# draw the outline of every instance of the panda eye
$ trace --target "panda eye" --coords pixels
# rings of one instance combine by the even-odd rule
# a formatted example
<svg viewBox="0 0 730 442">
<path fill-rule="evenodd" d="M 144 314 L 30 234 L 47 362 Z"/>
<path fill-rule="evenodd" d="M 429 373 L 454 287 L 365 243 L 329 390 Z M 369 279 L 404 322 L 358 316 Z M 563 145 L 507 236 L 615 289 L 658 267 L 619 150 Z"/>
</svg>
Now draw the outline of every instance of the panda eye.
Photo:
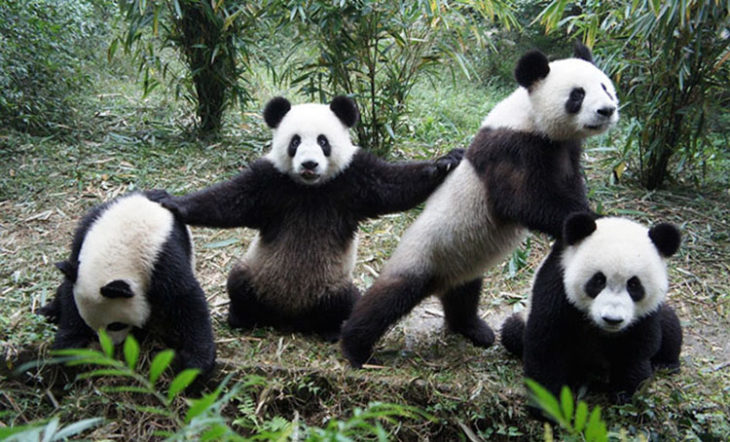
<svg viewBox="0 0 730 442">
<path fill-rule="evenodd" d="M 645 291 L 643 286 L 639 278 L 634 276 L 628 280 L 626 286 L 629 294 L 634 302 L 638 302 L 642 300 L 645 295 Z"/>
<path fill-rule="evenodd" d="M 288 148 L 288 155 L 293 158 L 295 154 L 297 149 L 301 142 L 301 137 L 298 135 L 294 135 L 290 141 Z"/>
<path fill-rule="evenodd" d="M 328 157 L 330 155 L 331 151 L 331 147 L 328 140 L 326 136 L 322 134 L 320 134 L 317 138 L 317 142 L 320 147 L 322 148 L 324 155 Z"/>
<path fill-rule="evenodd" d="M 581 108 L 583 100 L 585 96 L 585 90 L 582 88 L 574 88 L 570 93 L 568 101 L 565 104 L 566 111 L 571 114 L 577 113 Z"/>
<path fill-rule="evenodd" d="M 597 272 L 591 277 L 585 285 L 584 290 L 587 295 L 591 298 L 595 298 L 606 286 L 606 279 L 605 275 L 601 272 Z"/>
</svg>

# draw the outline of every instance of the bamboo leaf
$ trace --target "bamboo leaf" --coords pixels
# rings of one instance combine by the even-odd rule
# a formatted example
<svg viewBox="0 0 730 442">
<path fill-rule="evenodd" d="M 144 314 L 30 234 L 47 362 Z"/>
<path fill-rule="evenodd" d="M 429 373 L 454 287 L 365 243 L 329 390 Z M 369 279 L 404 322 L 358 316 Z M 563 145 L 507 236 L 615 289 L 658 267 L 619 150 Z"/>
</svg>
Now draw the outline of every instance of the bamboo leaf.
<svg viewBox="0 0 730 442">
<path fill-rule="evenodd" d="M 574 428 L 576 432 L 581 433 L 585 427 L 588 415 L 588 409 L 587 405 L 584 401 L 580 401 L 578 404 L 575 415 Z"/>
<path fill-rule="evenodd" d="M 130 334 L 126 338 L 124 344 L 123 353 L 124 351 L 125 360 L 130 370 L 134 371 L 136 367 L 138 361 L 139 353 L 139 346 L 135 338 Z"/>
<path fill-rule="evenodd" d="M 98 336 L 101 348 L 106 357 L 111 358 L 113 357 L 114 349 L 114 345 L 112 340 L 103 328 L 98 331 Z"/>
<path fill-rule="evenodd" d="M 561 393 L 560 402 L 563 415 L 568 422 L 572 420 L 574 409 L 574 401 L 570 390 L 567 386 L 563 386 Z"/>
<path fill-rule="evenodd" d="M 168 400 L 170 401 L 178 394 L 186 388 L 193 382 L 200 372 L 200 369 L 185 369 L 176 376 L 171 383 L 168 392 Z"/>
<path fill-rule="evenodd" d="M 164 350 L 157 354 L 150 365 L 149 379 L 150 383 L 154 385 L 160 376 L 164 371 L 170 364 L 174 356 L 174 351 L 169 349 Z"/>
<path fill-rule="evenodd" d="M 90 418 L 84 419 L 64 427 L 59 431 L 54 434 L 53 440 L 61 440 L 72 437 L 85 431 L 91 428 L 98 426 L 105 421 L 100 417 L 95 418 Z"/>
</svg>

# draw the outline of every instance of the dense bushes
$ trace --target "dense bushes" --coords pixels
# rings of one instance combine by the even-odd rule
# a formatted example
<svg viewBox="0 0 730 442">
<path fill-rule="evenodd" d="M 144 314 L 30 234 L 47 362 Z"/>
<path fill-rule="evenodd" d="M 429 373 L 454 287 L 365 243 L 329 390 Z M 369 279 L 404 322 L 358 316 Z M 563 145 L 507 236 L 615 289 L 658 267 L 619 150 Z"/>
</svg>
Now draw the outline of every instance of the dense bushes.
<svg viewBox="0 0 730 442">
<path fill-rule="evenodd" d="M 0 7 L 0 118 L 0 124 L 20 130 L 44 135 L 62 131 L 73 125 L 74 98 L 86 82 L 87 64 L 94 58 L 101 39 L 105 33 L 103 1 L 91 2 L 81 2 L 73 0 L 31 0 L 22 2 L 5 0 Z"/>
</svg>

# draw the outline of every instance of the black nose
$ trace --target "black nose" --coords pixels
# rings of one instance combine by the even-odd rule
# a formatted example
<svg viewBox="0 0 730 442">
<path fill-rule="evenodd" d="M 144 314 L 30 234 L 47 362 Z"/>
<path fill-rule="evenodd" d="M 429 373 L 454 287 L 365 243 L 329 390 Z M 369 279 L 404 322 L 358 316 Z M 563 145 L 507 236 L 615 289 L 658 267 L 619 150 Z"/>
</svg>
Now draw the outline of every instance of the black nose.
<svg viewBox="0 0 730 442">
<path fill-rule="evenodd" d="M 623 322 L 623 319 L 619 317 L 602 316 L 602 319 L 608 324 L 613 325 L 617 325 Z"/>
<path fill-rule="evenodd" d="M 616 108 L 611 106 L 608 107 L 606 107 L 596 110 L 598 111 L 596 112 L 605 117 L 610 117 L 615 112 Z"/>
<path fill-rule="evenodd" d="M 302 165 L 303 167 L 308 170 L 313 170 L 317 168 L 318 164 L 317 162 L 313 161 L 306 161 L 302 163 Z"/>
</svg>

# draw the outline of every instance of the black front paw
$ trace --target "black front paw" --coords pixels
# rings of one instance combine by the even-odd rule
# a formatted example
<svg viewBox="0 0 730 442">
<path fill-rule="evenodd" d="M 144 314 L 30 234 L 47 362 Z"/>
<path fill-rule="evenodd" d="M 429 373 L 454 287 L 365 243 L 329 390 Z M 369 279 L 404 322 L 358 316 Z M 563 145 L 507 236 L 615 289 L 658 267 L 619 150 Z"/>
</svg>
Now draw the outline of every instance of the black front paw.
<svg viewBox="0 0 730 442">
<path fill-rule="evenodd" d="M 453 149 L 447 154 L 435 160 L 435 165 L 438 173 L 443 175 L 447 174 L 456 168 L 461 161 L 464 155 L 464 149 Z"/>
<path fill-rule="evenodd" d="M 162 189 L 154 189 L 145 192 L 145 196 L 150 200 L 158 203 L 165 208 L 170 211 L 175 215 L 184 218 L 186 214 L 184 208 L 177 202 L 175 197 L 169 194 L 166 190 Z"/>
</svg>

